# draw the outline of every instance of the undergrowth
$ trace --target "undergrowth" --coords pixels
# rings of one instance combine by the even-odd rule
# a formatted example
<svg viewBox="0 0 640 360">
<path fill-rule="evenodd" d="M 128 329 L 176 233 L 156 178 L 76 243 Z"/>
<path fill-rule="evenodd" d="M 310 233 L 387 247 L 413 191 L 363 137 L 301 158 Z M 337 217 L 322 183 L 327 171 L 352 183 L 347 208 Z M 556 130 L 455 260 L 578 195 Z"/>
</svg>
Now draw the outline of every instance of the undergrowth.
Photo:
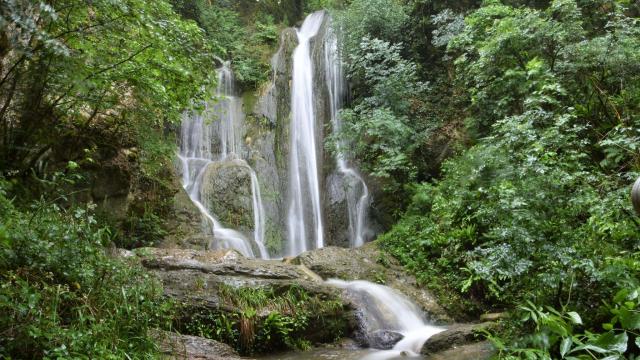
<svg viewBox="0 0 640 360">
<path fill-rule="evenodd" d="M 72 358 L 116 359 L 133 358 L 156 358 L 157 351 L 152 339 L 146 334 L 149 329 L 164 326 L 172 307 L 162 299 L 160 285 L 140 268 L 107 255 L 104 250 L 112 235 L 108 228 L 100 227 L 93 215 L 94 204 L 66 208 L 45 199 L 18 207 L 6 196 L 7 183 L 0 181 L 0 358 L 15 358 L 26 359 L 49 358 L 63 359 Z"/>
</svg>

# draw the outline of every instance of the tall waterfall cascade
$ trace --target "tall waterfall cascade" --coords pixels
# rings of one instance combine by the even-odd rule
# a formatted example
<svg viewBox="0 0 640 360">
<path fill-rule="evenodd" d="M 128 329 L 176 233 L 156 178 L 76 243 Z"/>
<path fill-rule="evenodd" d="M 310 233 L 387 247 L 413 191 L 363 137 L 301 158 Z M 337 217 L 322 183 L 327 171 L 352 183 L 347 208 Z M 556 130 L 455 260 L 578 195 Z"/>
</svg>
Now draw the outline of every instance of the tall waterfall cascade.
<svg viewBox="0 0 640 360">
<path fill-rule="evenodd" d="M 348 147 L 344 142 L 339 142 L 336 157 L 337 170 L 342 174 L 346 187 L 346 195 L 349 226 L 349 239 L 351 247 L 358 247 L 364 244 L 368 233 L 367 224 L 367 215 L 371 200 L 368 187 L 363 179 L 354 167 L 350 166 L 348 156 L 345 152 Z M 330 27 L 325 37 L 324 52 L 325 71 L 330 103 L 330 114 L 333 133 L 340 133 L 342 125 L 339 113 L 347 94 L 342 62 L 338 49 L 338 39 L 335 31 Z"/>
<path fill-rule="evenodd" d="M 430 325 L 426 322 L 420 309 L 407 298 L 389 287 L 365 281 L 346 281 L 331 279 L 326 282 L 336 287 L 344 289 L 359 298 L 359 302 L 363 303 L 362 312 L 362 320 L 367 331 L 386 330 L 396 331 L 404 335 L 403 339 L 394 346 L 392 350 L 378 351 L 364 358 L 368 360 L 385 359 L 392 359 L 402 356 L 419 356 L 422 347 L 428 338 L 444 330 L 445 329 Z"/>
<path fill-rule="evenodd" d="M 199 210 L 207 227 L 212 238 L 209 248 L 230 248 L 235 249 L 248 257 L 256 257 L 254 249 L 257 249 L 259 258 L 269 258 L 268 253 L 264 245 L 265 229 L 265 218 L 258 178 L 252 168 L 243 160 L 238 157 L 240 145 L 236 133 L 238 123 L 242 117 L 242 113 L 240 101 L 235 94 L 233 74 L 226 63 L 224 66 L 217 70 L 218 78 L 218 86 L 216 94 L 218 101 L 212 104 L 204 103 L 205 110 L 201 112 L 193 112 L 185 113 L 182 118 L 180 145 L 178 157 L 180 161 L 182 173 L 182 184 L 192 201 Z M 223 226 L 206 204 L 207 191 L 203 188 L 203 180 L 207 172 L 207 168 L 217 163 L 231 160 L 248 170 L 251 178 L 251 186 L 254 221 L 254 235 L 253 242 L 240 232 Z M 218 148 L 214 150 L 212 144 L 218 144 Z"/>
<path fill-rule="evenodd" d="M 367 219 L 371 200 L 370 192 L 349 151 L 350 144 L 341 141 L 333 159 L 324 149 L 325 131 L 339 133 L 342 128 L 340 110 L 347 100 L 348 88 L 339 51 L 338 40 L 328 13 L 319 11 L 309 15 L 298 30 L 288 29 L 283 32 L 281 46 L 272 59 L 272 84 L 246 95 L 244 103 L 235 88 L 234 75 L 228 63 L 217 69 L 218 81 L 216 100 L 206 103 L 204 111 L 185 113 L 182 122 L 179 154 L 183 186 L 205 220 L 206 235 L 212 237 L 209 248 L 234 248 L 247 256 L 264 258 L 295 255 L 329 245 L 359 247 L 372 238 Z M 271 246 L 280 246 L 268 255 L 265 246 L 267 235 Z M 296 46 L 286 46 L 297 40 Z M 252 197 L 249 205 L 249 190 Z"/>
<path fill-rule="evenodd" d="M 316 116 L 313 104 L 314 95 L 313 86 L 313 64 L 310 49 L 310 41 L 318 32 L 324 20 L 324 12 L 315 12 L 307 17 L 301 27 L 297 32 L 298 44 L 293 54 L 292 99 L 292 111 L 290 133 L 291 141 L 289 165 L 289 205 L 287 217 L 288 243 L 288 255 L 296 255 L 313 248 L 322 248 L 324 244 L 324 233 L 321 206 L 317 147 L 323 144 L 317 144 L 316 131 Z"/>
</svg>

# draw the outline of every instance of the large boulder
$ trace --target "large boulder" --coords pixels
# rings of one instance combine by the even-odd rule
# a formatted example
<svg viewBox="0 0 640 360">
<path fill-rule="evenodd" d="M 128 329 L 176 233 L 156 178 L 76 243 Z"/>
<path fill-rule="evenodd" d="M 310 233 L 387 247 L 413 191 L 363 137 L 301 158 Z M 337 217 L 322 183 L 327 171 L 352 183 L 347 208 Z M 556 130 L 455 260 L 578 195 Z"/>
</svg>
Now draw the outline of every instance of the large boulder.
<svg viewBox="0 0 640 360">
<path fill-rule="evenodd" d="M 493 327 L 495 323 L 485 322 L 487 323 L 473 324 L 456 324 L 451 326 L 446 330 L 430 337 L 424 344 L 421 351 L 421 354 L 426 355 L 430 355 L 453 349 L 453 348 L 476 343 L 482 340 L 482 338 L 479 334 L 480 331 Z"/>
<path fill-rule="evenodd" d="M 248 234 L 253 231 L 253 208 L 251 182 L 251 170 L 244 161 L 237 159 L 215 162 L 207 166 L 203 176 L 201 190 L 201 196 L 202 202 L 218 219 L 225 226 L 240 230 Z"/>
</svg>

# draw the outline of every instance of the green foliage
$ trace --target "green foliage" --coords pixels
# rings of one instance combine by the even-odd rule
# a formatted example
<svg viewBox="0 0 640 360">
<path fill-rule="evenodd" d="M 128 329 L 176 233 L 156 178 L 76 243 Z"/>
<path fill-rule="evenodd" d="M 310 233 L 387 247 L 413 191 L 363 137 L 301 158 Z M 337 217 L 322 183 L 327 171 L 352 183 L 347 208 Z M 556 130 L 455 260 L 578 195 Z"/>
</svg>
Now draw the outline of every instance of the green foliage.
<svg viewBox="0 0 640 360">
<path fill-rule="evenodd" d="M 342 33 L 342 46 L 346 54 L 352 54 L 359 46 L 362 39 L 367 38 L 373 38 L 378 39 L 392 43 L 397 43 L 401 41 L 404 28 L 408 20 L 407 10 L 401 1 L 393 0 L 353 0 L 349 4 L 343 11 L 336 12 L 337 21 Z"/>
<path fill-rule="evenodd" d="M 156 356 L 155 344 L 147 335 L 148 329 L 165 325 L 163 318 L 169 314 L 170 306 L 162 300 L 160 286 L 141 269 L 105 255 L 104 246 L 111 240 L 108 229 L 99 227 L 92 214 L 92 206 L 62 209 L 54 203 L 42 201 L 34 203 L 26 210 L 17 209 L 4 197 L 4 183 L 0 195 L 0 203 L 6 211 L 0 212 L 0 334 L 0 356 L 10 358 L 101 358 L 105 359 L 134 358 L 152 358 Z"/>
<path fill-rule="evenodd" d="M 254 9 L 252 13 L 244 14 L 238 3 L 235 7 L 230 4 L 218 3 L 212 3 L 206 0 L 190 0 L 176 6 L 182 10 L 184 16 L 190 16 L 197 21 L 206 33 L 206 37 L 217 56 L 230 60 L 237 80 L 243 89 L 256 89 L 268 79 L 270 69 L 269 58 L 277 42 L 280 28 L 275 22 L 274 18 L 269 12 L 265 12 Z"/>
<path fill-rule="evenodd" d="M 449 292 L 469 298 L 472 304 L 465 310 L 473 313 L 483 307 L 511 307 L 528 299 L 537 303 L 558 304 L 571 293 L 572 307 L 591 315 L 585 321 L 599 322 L 592 310 L 598 300 L 610 297 L 612 287 L 637 287 L 638 219 L 632 213 L 628 198 L 628 187 L 638 175 L 639 165 L 635 142 L 640 115 L 636 99 L 640 75 L 637 65 L 640 48 L 638 19 L 626 17 L 624 9 L 614 4 L 605 15 L 607 25 L 596 30 L 583 21 L 589 10 L 573 1 L 553 1 L 547 8 L 513 7 L 493 1 L 466 16 L 464 29 L 454 26 L 438 34 L 435 42 L 442 45 L 447 38 L 449 56 L 454 59 L 457 85 L 470 99 L 466 124 L 476 143 L 442 166 L 441 179 L 415 188 L 411 206 L 398 224 L 380 239 L 382 245 L 443 295 Z M 435 20 L 450 24 L 458 21 L 450 14 Z"/>
<path fill-rule="evenodd" d="M 613 303 L 603 305 L 603 310 L 610 317 L 610 321 L 604 324 L 602 329 L 591 332 L 583 329 L 582 319 L 576 312 L 565 310 L 558 311 L 550 307 L 543 308 L 528 302 L 518 308 L 522 316 L 520 322 L 529 327 L 527 334 L 518 339 L 513 339 L 513 344 L 508 344 L 506 339 L 487 333 L 488 337 L 498 349 L 498 359 L 589 359 L 598 358 L 616 359 L 633 358 L 640 348 L 640 340 L 636 331 L 640 329 L 640 313 L 638 309 L 638 289 L 633 289 L 620 290 L 613 298 Z"/>
</svg>

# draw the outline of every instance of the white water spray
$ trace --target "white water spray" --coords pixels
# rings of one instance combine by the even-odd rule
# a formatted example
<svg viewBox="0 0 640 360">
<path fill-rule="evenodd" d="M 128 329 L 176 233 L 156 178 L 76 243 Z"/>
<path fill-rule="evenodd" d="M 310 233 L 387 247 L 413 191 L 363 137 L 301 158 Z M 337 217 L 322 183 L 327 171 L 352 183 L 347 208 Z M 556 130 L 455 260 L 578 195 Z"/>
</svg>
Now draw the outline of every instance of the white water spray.
<svg viewBox="0 0 640 360">
<path fill-rule="evenodd" d="M 192 201 L 200 211 L 212 232 L 213 240 L 209 247 L 216 248 L 232 248 L 237 250 L 247 257 L 255 257 L 251 241 L 238 231 L 224 227 L 202 202 L 203 189 L 202 184 L 207 168 L 214 163 L 236 157 L 238 150 L 238 142 L 236 138 L 236 127 L 241 116 L 240 104 L 238 99 L 234 96 L 234 81 L 232 71 L 226 65 L 218 70 L 218 83 L 217 96 L 220 100 L 211 107 L 205 103 L 205 110 L 201 113 L 184 113 L 182 121 L 180 150 L 178 156 L 182 169 L 182 178 L 183 186 Z M 258 249 L 261 258 L 268 258 L 268 254 L 264 245 L 265 219 L 258 180 L 255 173 L 244 160 L 236 159 L 240 166 L 244 166 L 249 169 L 251 178 L 252 202 L 254 215 L 254 243 Z M 218 154 L 214 154 L 212 150 L 213 136 L 216 131 L 214 126 L 217 126 L 220 146 Z M 210 113 L 214 120 L 207 119 Z"/>
<path fill-rule="evenodd" d="M 346 186 L 346 192 L 349 226 L 349 238 L 351 247 L 358 247 L 364 244 L 368 232 L 367 221 L 368 209 L 371 203 L 368 187 L 355 168 L 351 167 L 348 162 L 348 156 L 345 152 L 348 145 L 340 141 L 336 155 L 336 162 L 338 170 L 343 176 Z M 330 28 L 326 35 L 324 43 L 326 79 L 330 101 L 330 115 L 334 133 L 340 133 L 342 126 L 338 111 L 342 108 L 346 93 L 345 78 L 342 63 L 338 49 L 336 32 Z"/>
<path fill-rule="evenodd" d="M 394 346 L 392 350 L 378 351 L 366 357 L 367 360 L 390 359 L 406 355 L 414 357 L 419 356 L 421 348 L 428 338 L 444 330 L 440 328 L 427 324 L 419 308 L 404 296 L 388 287 L 365 281 L 346 281 L 331 279 L 327 283 L 354 293 L 361 297 L 364 303 L 363 312 L 363 320 L 367 331 L 386 330 L 396 331 L 404 335 L 403 339 Z"/>
<path fill-rule="evenodd" d="M 316 126 L 316 118 L 313 106 L 313 66 L 310 51 L 310 39 L 316 35 L 324 19 L 324 12 L 319 11 L 308 16 L 297 33 L 299 43 L 293 55 L 292 104 L 292 116 L 290 132 L 291 140 L 289 170 L 289 206 L 287 220 L 289 243 L 288 255 L 297 255 L 311 248 L 306 239 L 313 239 L 312 248 L 320 248 L 324 246 L 323 229 L 320 198 L 317 153 L 315 132 Z"/>
</svg>

